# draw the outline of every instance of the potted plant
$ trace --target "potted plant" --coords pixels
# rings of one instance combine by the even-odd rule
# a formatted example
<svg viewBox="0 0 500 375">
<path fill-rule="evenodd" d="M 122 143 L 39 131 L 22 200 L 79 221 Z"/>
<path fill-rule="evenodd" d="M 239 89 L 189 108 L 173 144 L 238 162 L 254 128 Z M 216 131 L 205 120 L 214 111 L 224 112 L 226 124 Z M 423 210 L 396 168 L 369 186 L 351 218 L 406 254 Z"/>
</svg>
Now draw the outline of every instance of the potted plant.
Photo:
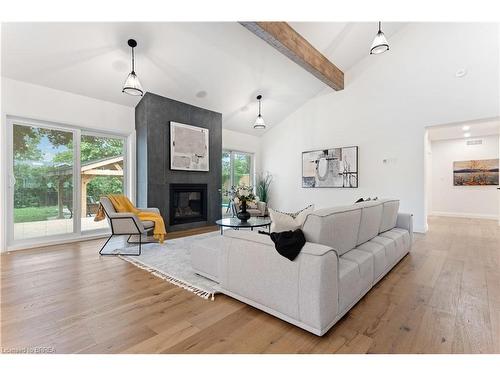
<svg viewBox="0 0 500 375">
<path fill-rule="evenodd" d="M 269 203 L 269 195 L 270 187 L 272 180 L 272 175 L 268 173 L 264 174 L 266 175 L 260 174 L 259 174 L 256 187 L 257 196 L 259 197 L 261 202 Z"/>
<path fill-rule="evenodd" d="M 246 222 L 251 216 L 249 212 L 247 212 L 247 203 L 255 201 L 257 202 L 260 199 L 254 195 L 253 190 L 251 186 L 242 185 L 237 187 L 233 187 L 235 194 L 234 203 L 240 207 L 240 211 L 237 213 L 237 217 L 243 222 Z"/>
</svg>

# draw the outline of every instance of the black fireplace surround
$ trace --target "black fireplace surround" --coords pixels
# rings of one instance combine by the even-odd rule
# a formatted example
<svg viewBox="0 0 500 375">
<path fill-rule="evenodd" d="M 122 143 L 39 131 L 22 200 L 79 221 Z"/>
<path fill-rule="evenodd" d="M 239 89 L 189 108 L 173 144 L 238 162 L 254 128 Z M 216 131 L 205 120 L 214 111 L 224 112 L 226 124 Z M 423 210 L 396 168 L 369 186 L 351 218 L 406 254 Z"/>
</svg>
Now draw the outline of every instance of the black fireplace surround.
<svg viewBox="0 0 500 375">
<path fill-rule="evenodd" d="M 135 108 L 137 171 L 136 199 L 138 207 L 157 207 L 165 220 L 167 233 L 215 225 L 216 220 L 221 219 L 222 143 L 222 114 L 190 105 L 147 92 Z M 209 129 L 209 149 L 210 171 L 196 171 L 174 170 L 170 168 L 170 128 L 171 122 L 177 122 Z M 195 220 L 194 213 L 188 209 L 180 210 L 184 215 L 192 217 L 176 218 L 171 216 L 171 197 L 170 184 L 206 184 L 206 194 L 205 201 L 201 206 L 204 211 Z M 191 199 L 191 210 L 197 209 L 195 199 Z M 195 193 L 190 198 L 197 198 Z"/>
<path fill-rule="evenodd" d="M 170 204 L 169 215 L 171 225 L 203 221 L 207 221 L 207 184 L 169 184 L 170 198 Z"/>
</svg>

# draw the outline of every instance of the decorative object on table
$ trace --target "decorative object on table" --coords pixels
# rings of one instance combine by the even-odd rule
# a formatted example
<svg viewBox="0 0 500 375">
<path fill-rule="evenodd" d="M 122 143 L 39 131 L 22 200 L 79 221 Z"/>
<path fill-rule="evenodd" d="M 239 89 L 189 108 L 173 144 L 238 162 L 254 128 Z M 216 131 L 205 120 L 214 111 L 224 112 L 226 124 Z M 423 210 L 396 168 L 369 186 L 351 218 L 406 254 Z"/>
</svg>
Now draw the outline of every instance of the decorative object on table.
<svg viewBox="0 0 500 375">
<path fill-rule="evenodd" d="M 344 147 L 302 152 L 302 188 L 308 188 L 330 187 L 339 188 L 358 188 L 358 146 L 351 146 L 349 147 Z"/>
<path fill-rule="evenodd" d="M 205 128 L 179 123 L 171 121 L 170 124 L 170 166 L 172 170 L 199 171 L 209 171 L 209 130 Z"/>
<path fill-rule="evenodd" d="M 247 205 L 252 202 L 257 201 L 258 203 L 259 198 L 255 196 L 253 192 L 252 186 L 242 185 L 237 187 L 233 187 L 234 191 L 235 191 L 234 196 L 235 196 L 234 201 L 236 205 L 239 205 L 240 209 L 236 216 L 243 222 L 245 222 L 252 216 L 247 210 Z"/>
<path fill-rule="evenodd" d="M 272 175 L 267 172 L 266 173 L 266 174 L 259 173 L 257 177 L 256 192 L 261 202 L 265 202 L 269 205 L 269 197 L 270 187 L 272 180 Z"/>
<path fill-rule="evenodd" d="M 488 159 L 484 160 L 455 161 L 453 164 L 453 182 L 454 186 L 476 186 L 499 185 L 499 159 Z"/>
<path fill-rule="evenodd" d="M 128 75 L 122 89 L 122 92 L 134 96 L 143 96 L 144 91 L 137 76 L 135 72 L 135 62 L 134 49 L 137 45 L 137 42 L 133 39 L 129 39 L 127 43 L 130 48 L 131 46 L 131 64 L 132 70 Z"/>
<path fill-rule="evenodd" d="M 301 228 L 308 214 L 314 211 L 314 205 L 312 204 L 303 209 L 298 211 L 294 213 L 287 213 L 276 210 L 269 208 L 269 212 L 271 221 L 271 232 L 281 232 L 293 230 Z"/>
</svg>

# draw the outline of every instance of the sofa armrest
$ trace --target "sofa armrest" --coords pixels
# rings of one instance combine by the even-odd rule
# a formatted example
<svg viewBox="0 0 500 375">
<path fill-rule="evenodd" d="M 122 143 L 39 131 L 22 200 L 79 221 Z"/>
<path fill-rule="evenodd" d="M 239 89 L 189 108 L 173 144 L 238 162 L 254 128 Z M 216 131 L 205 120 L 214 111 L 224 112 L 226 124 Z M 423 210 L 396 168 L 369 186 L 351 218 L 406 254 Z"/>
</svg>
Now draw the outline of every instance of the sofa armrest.
<svg viewBox="0 0 500 375">
<path fill-rule="evenodd" d="M 408 230 L 408 231 L 410 235 L 410 249 L 413 242 L 413 214 L 403 213 L 398 213 L 396 225 L 397 228 Z"/>
<path fill-rule="evenodd" d="M 312 327 L 319 332 L 324 332 L 325 328 L 335 321 L 338 311 L 338 260 L 337 253 L 330 247 L 313 243 L 306 243 L 295 260 L 291 261 L 279 254 L 269 236 L 246 231 L 225 231 L 220 267 L 221 273 L 220 281 L 223 292 L 225 290 L 248 301 L 253 301 L 270 309 L 278 312 Z"/>
<path fill-rule="evenodd" d="M 116 234 L 136 234 L 144 233 L 144 228 L 142 223 L 137 216 L 131 213 L 126 212 L 120 213 L 115 212 L 108 214 L 113 233 Z"/>
<path fill-rule="evenodd" d="M 262 202 L 261 201 L 257 202 L 257 207 L 259 210 L 261 214 L 261 216 L 265 216 L 266 214 L 266 210 L 267 206 L 266 202 Z"/>
</svg>

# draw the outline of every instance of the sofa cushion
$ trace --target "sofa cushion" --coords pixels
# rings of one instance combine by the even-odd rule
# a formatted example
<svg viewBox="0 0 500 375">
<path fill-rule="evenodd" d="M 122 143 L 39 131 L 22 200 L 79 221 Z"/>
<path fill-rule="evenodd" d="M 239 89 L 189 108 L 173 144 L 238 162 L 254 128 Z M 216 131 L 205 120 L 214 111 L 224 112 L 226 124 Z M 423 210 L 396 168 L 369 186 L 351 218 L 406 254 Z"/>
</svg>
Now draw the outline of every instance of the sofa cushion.
<svg viewBox="0 0 500 375">
<path fill-rule="evenodd" d="M 361 214 L 360 225 L 358 234 L 357 245 L 361 244 L 368 241 L 378 235 L 380 227 L 382 217 L 383 207 L 383 203 L 378 201 L 370 201 L 357 204 L 361 207 Z"/>
<path fill-rule="evenodd" d="M 355 249 L 366 252 L 372 254 L 372 258 L 374 266 L 374 271 L 373 275 L 372 284 L 385 272 L 389 264 L 387 259 L 385 250 L 385 246 L 376 242 L 370 241 L 360 245 Z"/>
<path fill-rule="evenodd" d="M 387 262 L 387 263 L 389 267 L 393 265 L 396 261 L 398 258 L 399 252 L 397 248 L 396 247 L 396 242 L 392 239 L 386 237 L 378 236 L 369 241 L 382 245 L 383 246 L 384 246 Z"/>
<path fill-rule="evenodd" d="M 341 258 L 347 260 L 351 261 L 357 264 L 359 273 L 360 281 L 361 292 L 366 291 L 371 287 L 373 282 L 374 276 L 374 262 L 372 253 L 359 250 L 353 249 L 343 255 Z"/>
<path fill-rule="evenodd" d="M 303 209 L 294 213 L 289 213 L 281 212 L 271 208 L 268 209 L 271 221 L 271 226 L 270 231 L 273 232 L 293 231 L 293 230 L 301 228 L 308 214 L 314 210 L 314 205 L 309 205 Z"/>
<path fill-rule="evenodd" d="M 357 242 L 359 226 L 361 215 L 361 206 L 351 206 L 332 208 L 317 210 L 309 214 L 306 219 L 302 228 L 307 241 L 321 244 L 332 247 L 340 256 L 355 247 Z"/>
<path fill-rule="evenodd" d="M 410 239 L 409 236 L 409 232 L 401 229 L 395 228 L 391 230 L 380 234 L 380 237 L 384 237 L 393 240 L 395 244 L 397 257 L 398 258 L 402 257 L 407 250 L 409 250 L 409 243 Z"/>
<path fill-rule="evenodd" d="M 381 202 L 383 205 L 383 210 L 382 217 L 380 225 L 379 232 L 380 233 L 390 230 L 396 226 L 397 218 L 399 207 L 399 200 L 382 199 Z"/>
<path fill-rule="evenodd" d="M 339 260 L 339 312 L 345 311 L 357 298 L 360 294 L 362 289 L 361 285 L 361 281 L 358 264 L 342 257 Z"/>
</svg>

